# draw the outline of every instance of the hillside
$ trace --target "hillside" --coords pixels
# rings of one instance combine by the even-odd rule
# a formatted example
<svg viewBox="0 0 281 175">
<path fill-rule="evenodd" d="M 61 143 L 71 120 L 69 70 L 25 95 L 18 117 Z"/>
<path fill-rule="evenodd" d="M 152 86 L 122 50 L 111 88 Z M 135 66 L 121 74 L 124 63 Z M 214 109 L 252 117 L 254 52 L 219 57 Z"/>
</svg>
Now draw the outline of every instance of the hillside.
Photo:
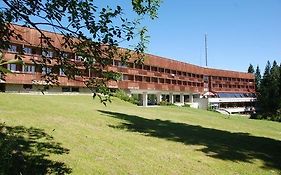
<svg viewBox="0 0 281 175">
<path fill-rule="evenodd" d="M 112 103 L 105 106 L 99 103 L 98 99 L 94 100 L 90 96 L 84 95 L 70 96 L 56 95 L 30 95 L 0 94 L 0 174 L 14 173 L 31 174 L 121 174 L 232 174 L 281 174 L 281 123 L 268 121 L 252 120 L 238 116 L 231 117 L 212 112 L 182 107 L 138 107 L 115 98 Z"/>
</svg>

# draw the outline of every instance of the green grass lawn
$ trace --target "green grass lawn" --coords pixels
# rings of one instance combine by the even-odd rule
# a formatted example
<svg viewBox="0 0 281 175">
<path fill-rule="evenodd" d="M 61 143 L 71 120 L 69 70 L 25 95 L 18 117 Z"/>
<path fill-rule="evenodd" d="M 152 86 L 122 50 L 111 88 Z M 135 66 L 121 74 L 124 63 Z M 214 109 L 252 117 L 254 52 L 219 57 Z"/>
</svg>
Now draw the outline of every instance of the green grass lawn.
<svg viewBox="0 0 281 175">
<path fill-rule="evenodd" d="M 0 174 L 50 174 L 150 174 L 204 174 L 208 175 L 215 174 L 233 175 L 258 174 L 281 174 L 281 123 L 267 121 L 251 120 L 244 117 L 234 116 L 230 117 L 211 112 L 182 107 L 154 107 L 148 108 L 138 107 L 115 98 L 107 107 L 99 103 L 98 99 L 94 100 L 89 96 L 64 96 L 0 94 Z"/>
</svg>

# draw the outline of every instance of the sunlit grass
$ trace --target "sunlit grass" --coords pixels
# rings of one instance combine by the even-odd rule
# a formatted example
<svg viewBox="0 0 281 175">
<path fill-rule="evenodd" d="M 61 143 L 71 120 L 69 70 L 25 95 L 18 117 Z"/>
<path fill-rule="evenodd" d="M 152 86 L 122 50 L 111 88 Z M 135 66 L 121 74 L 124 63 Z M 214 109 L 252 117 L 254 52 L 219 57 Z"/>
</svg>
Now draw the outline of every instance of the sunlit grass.
<svg viewBox="0 0 281 175">
<path fill-rule="evenodd" d="M 31 127 L 40 129 L 53 138 L 52 142 L 60 143 L 63 148 L 69 150 L 69 153 L 60 154 L 51 153 L 45 158 L 58 162 L 62 162 L 69 168 L 73 174 L 209 174 L 280 174 L 281 163 L 278 157 L 281 157 L 281 124 L 269 121 L 252 120 L 239 116 L 231 117 L 212 112 L 182 107 L 161 107 L 145 108 L 135 106 L 117 99 L 106 106 L 102 105 L 97 99 L 93 100 L 91 96 L 56 96 L 0 94 L 0 123 L 4 123 L 8 127 L 22 126 L 27 129 Z"/>
</svg>

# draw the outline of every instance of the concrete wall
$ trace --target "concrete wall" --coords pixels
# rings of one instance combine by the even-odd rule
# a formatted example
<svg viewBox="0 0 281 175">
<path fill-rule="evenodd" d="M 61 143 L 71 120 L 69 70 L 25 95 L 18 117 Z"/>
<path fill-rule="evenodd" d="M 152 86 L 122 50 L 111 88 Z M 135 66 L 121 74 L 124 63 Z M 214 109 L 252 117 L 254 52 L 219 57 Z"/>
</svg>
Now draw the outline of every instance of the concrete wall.
<svg viewBox="0 0 281 175">
<path fill-rule="evenodd" d="M 6 88 L 5 90 L 6 92 L 17 93 L 41 93 L 41 89 L 43 89 L 43 86 L 39 85 L 32 85 L 32 89 L 24 89 L 22 84 L 6 84 Z M 79 87 L 79 92 L 62 92 L 62 87 L 58 86 L 53 86 L 55 87 L 51 87 L 43 93 L 65 93 L 63 94 L 72 93 L 91 93 L 91 92 L 88 88 L 84 87 Z"/>
<path fill-rule="evenodd" d="M 198 104 L 198 108 L 203 109 L 208 109 L 208 99 L 206 98 L 194 98 L 194 100 L 193 98 L 194 102 Z"/>
</svg>

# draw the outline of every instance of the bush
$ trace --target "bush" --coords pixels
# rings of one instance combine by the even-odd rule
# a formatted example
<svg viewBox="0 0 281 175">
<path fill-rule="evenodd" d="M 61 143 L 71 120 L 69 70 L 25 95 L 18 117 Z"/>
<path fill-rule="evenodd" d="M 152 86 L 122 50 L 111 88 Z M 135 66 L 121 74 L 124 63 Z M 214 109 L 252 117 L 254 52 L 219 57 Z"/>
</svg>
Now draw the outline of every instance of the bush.
<svg viewBox="0 0 281 175">
<path fill-rule="evenodd" d="M 191 104 L 186 104 L 186 103 L 181 107 L 191 107 Z"/>
<path fill-rule="evenodd" d="M 114 95 L 116 97 L 124 101 L 129 102 L 133 104 L 139 104 L 139 100 L 137 95 L 133 94 L 131 97 L 128 95 L 127 94 L 125 91 L 121 90 L 117 90 Z"/>
<path fill-rule="evenodd" d="M 278 115 L 267 114 L 253 113 L 255 114 L 251 114 L 250 119 L 261 119 L 259 120 L 264 119 L 274 121 L 281 122 L 281 115 L 279 114 L 280 115 L 276 114 Z"/>
<path fill-rule="evenodd" d="M 158 104 L 161 106 L 171 106 L 175 105 L 165 100 L 163 101 L 162 101 Z"/>
</svg>

